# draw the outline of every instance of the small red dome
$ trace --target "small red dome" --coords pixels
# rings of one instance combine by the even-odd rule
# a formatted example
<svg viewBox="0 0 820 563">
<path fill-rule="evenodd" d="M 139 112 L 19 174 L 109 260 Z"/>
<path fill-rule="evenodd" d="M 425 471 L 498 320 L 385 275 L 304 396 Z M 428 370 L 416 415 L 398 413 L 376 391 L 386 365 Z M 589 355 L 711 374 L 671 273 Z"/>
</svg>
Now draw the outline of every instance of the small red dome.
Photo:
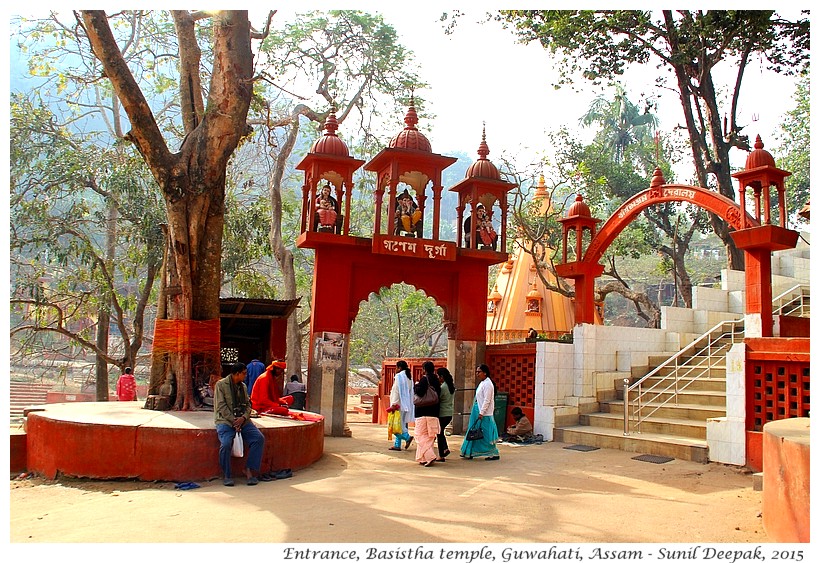
<svg viewBox="0 0 820 563">
<path fill-rule="evenodd" d="M 653 188 L 660 187 L 666 183 L 662 170 L 658 166 L 654 171 L 653 176 L 651 180 L 650 187 Z"/>
<path fill-rule="evenodd" d="M 764 145 L 759 135 L 757 135 L 754 147 L 755 150 L 751 151 L 747 157 L 745 167 L 746 171 L 764 166 L 776 167 L 775 161 L 772 155 L 767 151 L 763 149 Z"/>
<path fill-rule="evenodd" d="M 575 202 L 571 205 L 567 213 L 566 217 L 591 217 L 591 212 L 587 204 L 583 200 L 582 194 L 577 194 Z"/>
<path fill-rule="evenodd" d="M 327 118 L 324 125 L 325 133 L 322 137 L 315 141 L 310 150 L 311 153 L 348 157 L 350 153 L 344 142 L 337 136 L 336 131 L 338 128 L 338 122 L 335 115 L 335 112 L 331 112 Z"/>
<path fill-rule="evenodd" d="M 480 178 L 497 180 L 501 179 L 500 174 L 497 168 L 487 157 L 490 151 L 486 142 L 486 134 L 484 130 L 482 132 L 482 139 L 478 151 L 479 159 L 469 166 L 465 174 L 465 178 Z"/>
<path fill-rule="evenodd" d="M 391 140 L 389 144 L 389 148 L 398 148 L 416 150 L 427 152 L 433 152 L 429 141 L 422 133 L 417 130 L 416 125 L 418 122 L 418 117 L 414 105 L 413 99 L 411 97 L 411 104 L 405 117 L 406 127 Z"/>
</svg>

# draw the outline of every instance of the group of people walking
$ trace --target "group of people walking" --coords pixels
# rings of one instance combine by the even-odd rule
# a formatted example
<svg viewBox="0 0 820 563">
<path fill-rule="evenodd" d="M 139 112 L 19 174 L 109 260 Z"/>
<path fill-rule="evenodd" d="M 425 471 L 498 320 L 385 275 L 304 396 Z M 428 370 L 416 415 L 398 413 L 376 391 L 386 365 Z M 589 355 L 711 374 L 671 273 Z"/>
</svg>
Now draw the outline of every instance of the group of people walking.
<svg viewBox="0 0 820 563">
<path fill-rule="evenodd" d="M 398 413 L 401 423 L 400 431 L 394 431 L 394 444 L 389 449 L 397 451 L 408 450 L 412 442 L 416 442 L 415 460 L 426 468 L 444 462 L 451 452 L 444 432 L 454 416 L 454 395 L 456 390 L 452 375 L 446 367 L 436 368 L 432 361 L 422 363 L 423 375 L 414 385 L 407 361 L 401 360 L 396 363 L 396 373 L 391 391 L 389 411 Z M 264 386 L 267 373 L 255 374 L 255 367 L 237 363 L 230 367 L 226 376 L 215 383 L 214 392 L 214 420 L 220 444 L 219 460 L 223 473 L 223 483 L 227 486 L 235 485 L 231 475 L 231 448 L 235 435 L 240 434 L 244 443 L 249 449 L 245 472 L 248 485 L 255 485 L 261 480 L 272 480 L 268 474 L 259 474 L 265 438 L 250 420 L 255 397 Z M 499 436 L 494 417 L 494 401 L 495 391 L 488 366 L 482 363 L 476 369 L 477 386 L 466 435 L 461 448 L 460 457 L 468 459 L 483 457 L 487 460 L 499 460 L 497 444 Z M 409 423 L 415 424 L 413 437 L 409 432 Z M 252 379 L 245 385 L 248 375 L 255 375 Z"/>
<path fill-rule="evenodd" d="M 412 442 L 416 442 L 415 460 L 421 465 L 428 467 L 445 461 L 451 453 L 444 430 L 454 417 L 454 399 L 455 387 L 452 375 L 446 367 L 435 368 L 432 361 L 422 363 L 423 375 L 414 385 L 407 361 L 401 360 L 396 363 L 396 372 L 391 390 L 389 411 L 399 413 L 401 424 L 400 432 L 394 432 L 394 443 L 389 450 L 402 451 L 402 441 L 406 451 Z M 477 386 L 468 428 L 480 430 L 475 439 L 465 439 L 462 445 L 460 456 L 464 458 L 484 457 L 488 460 L 499 460 L 499 453 L 497 448 L 498 432 L 493 415 L 494 407 L 494 387 L 488 366 L 482 364 L 476 368 Z M 410 423 L 414 423 L 414 435 L 410 435 L 408 428 Z"/>
</svg>

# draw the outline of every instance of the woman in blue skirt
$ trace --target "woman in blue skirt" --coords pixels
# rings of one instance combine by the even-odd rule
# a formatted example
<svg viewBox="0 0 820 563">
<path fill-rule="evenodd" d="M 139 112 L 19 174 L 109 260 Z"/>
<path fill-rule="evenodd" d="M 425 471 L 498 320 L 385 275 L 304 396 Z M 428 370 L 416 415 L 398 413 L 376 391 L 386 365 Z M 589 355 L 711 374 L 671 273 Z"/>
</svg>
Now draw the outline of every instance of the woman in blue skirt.
<svg viewBox="0 0 820 563">
<path fill-rule="evenodd" d="M 482 364 L 476 368 L 476 375 L 478 383 L 469 421 L 468 430 L 478 428 L 483 431 L 483 438 L 476 440 L 466 440 L 466 434 L 461 449 L 461 457 L 471 459 L 475 457 L 483 457 L 487 460 L 499 460 L 499 452 L 496 445 L 498 440 L 498 432 L 494 418 L 494 385 L 490 378 L 489 366 Z"/>
</svg>

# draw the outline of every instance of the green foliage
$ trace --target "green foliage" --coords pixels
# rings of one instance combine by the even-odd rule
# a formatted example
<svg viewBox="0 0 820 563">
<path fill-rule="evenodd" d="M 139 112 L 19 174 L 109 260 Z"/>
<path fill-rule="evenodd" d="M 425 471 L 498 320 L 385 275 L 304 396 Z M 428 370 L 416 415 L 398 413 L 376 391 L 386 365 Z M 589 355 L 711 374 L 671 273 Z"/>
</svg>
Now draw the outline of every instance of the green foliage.
<svg viewBox="0 0 820 563">
<path fill-rule="evenodd" d="M 630 64 L 647 64 L 653 56 L 672 63 L 687 63 L 691 61 L 704 66 L 711 66 L 721 59 L 737 58 L 748 52 L 757 52 L 766 58 L 770 69 L 779 72 L 792 72 L 809 63 L 809 22 L 806 17 L 793 22 L 782 19 L 772 10 L 729 10 L 658 12 L 631 10 L 592 11 L 588 10 L 500 10 L 497 18 L 513 28 L 522 42 L 539 41 L 544 48 L 562 57 L 557 67 L 562 71 L 559 86 L 572 84 L 574 75 L 581 74 L 595 85 L 621 75 Z"/>
<path fill-rule="evenodd" d="M 148 268 L 157 269 L 162 258 L 164 239 L 160 226 L 164 214 L 157 190 L 139 155 L 123 146 L 102 147 L 68 127 L 59 125 L 56 116 L 37 99 L 15 94 L 12 98 L 10 128 L 11 143 L 14 148 L 11 155 L 10 255 L 13 308 L 13 330 L 17 345 L 25 349 L 35 341 L 46 342 L 37 333 L 59 330 L 63 336 L 92 350 L 94 320 L 103 304 L 113 298 L 119 327 L 126 328 L 143 322 L 137 311 L 138 296 Z M 108 208 L 113 205 L 118 209 L 115 244 L 118 259 L 114 262 L 107 259 L 106 239 Z"/>
<path fill-rule="evenodd" d="M 635 104 L 629 100 L 623 87 L 617 83 L 614 97 L 610 99 L 602 94 L 595 99 L 587 112 L 581 119 L 581 123 L 586 126 L 598 126 L 596 141 L 613 157 L 614 163 L 619 164 L 627 157 L 626 152 L 631 148 L 637 146 L 646 146 L 651 142 L 652 136 L 658 125 L 658 120 L 656 116 L 648 111 L 653 107 L 651 101 L 646 101 L 643 111 Z"/>
<path fill-rule="evenodd" d="M 787 210 L 789 214 L 789 220 L 798 224 L 806 220 L 795 214 L 809 201 L 810 195 L 810 86 L 809 75 L 807 72 L 798 83 L 796 91 L 793 97 L 796 106 L 786 114 L 786 118 L 781 127 L 781 148 L 779 152 L 778 167 L 792 172 L 791 176 L 786 179 L 787 201 Z"/>
<path fill-rule="evenodd" d="M 323 99 L 315 104 L 317 111 L 325 111 L 331 104 L 340 109 L 339 121 L 343 122 L 351 101 L 361 116 L 363 128 L 368 129 L 370 124 L 382 116 L 385 105 L 395 111 L 397 105 L 389 105 L 404 96 L 403 104 L 412 89 L 425 86 L 412 69 L 412 53 L 399 43 L 395 29 L 384 21 L 382 16 L 347 10 L 332 10 L 327 12 L 309 12 L 297 15 L 295 20 L 273 30 L 263 43 L 261 49 L 267 56 L 270 65 L 265 74 L 279 87 L 286 91 L 302 88 L 306 82 Z"/>
<path fill-rule="evenodd" d="M 223 285 L 230 284 L 232 295 L 237 296 L 260 298 L 275 298 L 277 284 L 270 261 L 271 257 L 270 245 L 268 237 L 270 222 L 270 204 L 266 197 L 249 194 L 239 194 L 236 190 L 229 187 L 227 191 L 222 263 L 223 275 Z"/>
<path fill-rule="evenodd" d="M 368 301 L 360 303 L 360 308 L 351 330 L 350 365 L 363 365 L 380 366 L 384 357 L 425 357 L 442 355 L 445 351 L 435 346 L 437 339 L 443 332 L 443 312 L 433 300 L 411 286 L 401 283 L 382 289 L 377 293 L 372 293 Z"/>
<path fill-rule="evenodd" d="M 110 135 L 117 136 L 118 109 L 109 103 L 113 96 L 113 88 L 102 72 L 100 64 L 91 52 L 83 30 L 73 13 L 52 11 L 47 18 L 36 19 L 21 17 L 12 17 L 13 43 L 25 57 L 31 76 L 37 78 L 37 90 L 55 114 L 66 123 L 72 120 L 75 127 L 87 136 L 106 128 Z M 178 46 L 173 22 L 167 11 L 119 11 L 112 14 L 109 19 L 112 31 L 117 39 L 128 67 L 136 78 L 160 126 L 173 142 L 182 138 L 178 117 Z M 200 33 L 210 34 L 209 25 L 200 26 Z M 202 56 L 207 60 L 207 49 Z M 110 137 L 101 142 L 110 143 Z"/>
</svg>

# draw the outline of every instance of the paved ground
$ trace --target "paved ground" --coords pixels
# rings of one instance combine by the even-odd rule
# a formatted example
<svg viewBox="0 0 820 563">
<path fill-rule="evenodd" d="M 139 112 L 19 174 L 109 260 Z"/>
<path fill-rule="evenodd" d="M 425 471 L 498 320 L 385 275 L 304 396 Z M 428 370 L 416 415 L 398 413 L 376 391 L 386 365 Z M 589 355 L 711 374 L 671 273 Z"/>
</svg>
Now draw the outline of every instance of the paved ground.
<svg viewBox="0 0 820 563">
<path fill-rule="evenodd" d="M 446 463 L 425 469 L 413 461 L 414 446 L 407 452 L 389 451 L 385 427 L 352 421 L 353 438 L 327 438 L 324 458 L 309 468 L 296 472 L 293 478 L 248 487 L 241 478 L 233 488 L 225 488 L 219 480 L 200 483 L 201 488 L 185 491 L 174 490 L 174 483 L 98 482 L 79 480 L 46 481 L 36 478 L 10 481 L 10 538 L 13 550 L 22 544 L 140 542 L 180 543 L 225 542 L 325 543 L 329 542 L 420 543 L 464 542 L 477 543 L 557 542 L 586 543 L 680 542 L 715 543 L 767 543 L 762 526 L 760 492 L 753 491 L 752 475 L 733 467 L 676 460 L 661 465 L 632 460 L 633 453 L 604 449 L 588 452 L 568 450 L 560 443 L 525 446 L 502 445 L 500 462 L 459 459 L 460 436 L 451 437 L 452 454 Z M 151 555 L 140 548 L 141 561 Z"/>
</svg>

